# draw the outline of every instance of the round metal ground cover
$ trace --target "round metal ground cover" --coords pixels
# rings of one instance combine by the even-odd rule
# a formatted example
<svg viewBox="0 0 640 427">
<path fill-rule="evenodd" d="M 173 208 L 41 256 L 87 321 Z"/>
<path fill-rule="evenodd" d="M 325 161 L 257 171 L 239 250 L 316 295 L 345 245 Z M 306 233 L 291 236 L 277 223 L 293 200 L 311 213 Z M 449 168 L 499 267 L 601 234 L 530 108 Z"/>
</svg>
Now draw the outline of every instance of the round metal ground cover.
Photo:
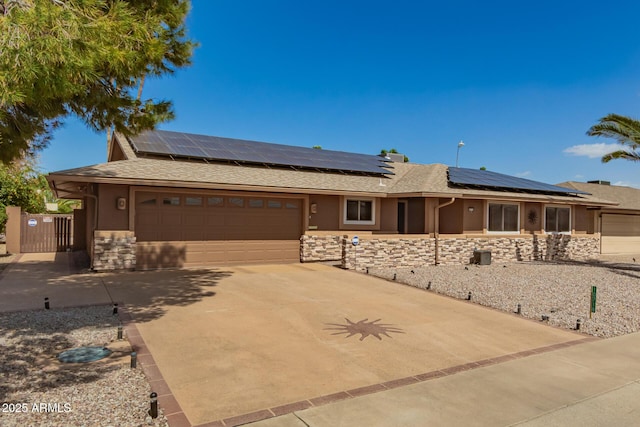
<svg viewBox="0 0 640 427">
<path fill-rule="evenodd" d="M 85 363 L 99 360 L 109 356 L 113 352 L 105 347 L 80 347 L 61 352 L 57 355 L 58 360 L 64 363 Z"/>
</svg>

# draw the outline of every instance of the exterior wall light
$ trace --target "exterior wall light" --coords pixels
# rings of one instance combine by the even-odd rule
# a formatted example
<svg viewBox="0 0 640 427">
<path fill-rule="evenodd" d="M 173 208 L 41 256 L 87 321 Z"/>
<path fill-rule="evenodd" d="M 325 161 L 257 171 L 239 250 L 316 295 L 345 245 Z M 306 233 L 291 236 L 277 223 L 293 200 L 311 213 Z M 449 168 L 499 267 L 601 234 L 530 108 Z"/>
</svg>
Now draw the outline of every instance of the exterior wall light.
<svg viewBox="0 0 640 427">
<path fill-rule="evenodd" d="M 118 197 L 116 201 L 116 206 L 118 210 L 125 210 L 126 208 L 126 199 L 122 197 Z"/>
<path fill-rule="evenodd" d="M 469 206 L 471 207 L 468 207 L 468 211 L 471 213 L 473 213 L 475 209 L 473 206 Z"/>
</svg>

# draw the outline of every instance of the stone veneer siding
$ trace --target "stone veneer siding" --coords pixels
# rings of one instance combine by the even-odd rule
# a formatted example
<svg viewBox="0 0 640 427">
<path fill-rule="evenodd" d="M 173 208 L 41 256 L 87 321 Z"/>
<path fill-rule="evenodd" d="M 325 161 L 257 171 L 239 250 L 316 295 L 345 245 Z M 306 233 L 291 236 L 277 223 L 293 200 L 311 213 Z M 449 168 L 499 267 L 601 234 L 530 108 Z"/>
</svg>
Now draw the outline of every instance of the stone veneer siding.
<svg viewBox="0 0 640 427">
<path fill-rule="evenodd" d="M 342 235 L 304 235 L 301 237 L 300 254 L 300 258 L 301 262 L 327 261 L 342 260 L 342 248 L 341 244 L 342 240 Z"/>
<path fill-rule="evenodd" d="M 439 238 L 439 265 L 469 264 L 472 260 L 474 250 L 491 250 L 492 262 L 575 260 L 581 260 L 598 257 L 600 236 L 558 235 L 543 235 L 539 236 L 516 237 L 470 238 Z M 406 267 L 419 267 L 435 264 L 435 238 L 382 238 L 360 239 L 360 244 L 355 248 L 351 243 L 351 239 L 342 237 L 342 268 L 363 271 L 367 268 Z"/>
<path fill-rule="evenodd" d="M 130 270 L 135 268 L 136 264 L 136 254 L 135 250 L 136 242 L 136 238 L 133 232 L 129 231 L 94 231 L 93 254 L 93 269 L 97 271 L 124 270 Z"/>
</svg>

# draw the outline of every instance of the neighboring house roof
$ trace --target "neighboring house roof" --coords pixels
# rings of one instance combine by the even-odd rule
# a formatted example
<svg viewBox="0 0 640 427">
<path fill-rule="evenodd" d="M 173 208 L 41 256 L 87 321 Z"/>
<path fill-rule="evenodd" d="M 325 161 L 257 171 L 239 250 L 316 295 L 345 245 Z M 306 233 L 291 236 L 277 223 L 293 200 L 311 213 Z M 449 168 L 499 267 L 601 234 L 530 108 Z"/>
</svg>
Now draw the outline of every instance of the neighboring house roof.
<svg viewBox="0 0 640 427">
<path fill-rule="evenodd" d="M 616 203 L 615 209 L 630 210 L 636 210 L 640 211 L 640 189 L 623 186 L 607 185 L 592 183 L 587 183 L 570 181 L 556 184 L 560 186 L 588 192 L 598 199 L 608 200 Z"/>
<path fill-rule="evenodd" d="M 48 175 L 48 179 L 55 191 L 62 197 L 79 197 L 85 192 L 84 183 L 102 183 L 193 188 L 232 189 L 309 194 L 356 194 L 383 197 L 416 197 L 421 196 L 444 197 L 484 198 L 584 204 L 594 206 L 615 205 L 587 194 L 573 195 L 529 193 L 501 188 L 461 188 L 450 185 L 447 166 L 439 164 L 392 163 L 393 175 L 369 175 L 307 170 L 298 170 L 290 168 L 224 163 L 209 163 L 202 160 L 173 159 L 166 157 L 138 157 L 126 139 L 121 135 L 116 135 L 115 141 L 121 146 L 125 159 L 96 165 L 54 172 Z"/>
</svg>

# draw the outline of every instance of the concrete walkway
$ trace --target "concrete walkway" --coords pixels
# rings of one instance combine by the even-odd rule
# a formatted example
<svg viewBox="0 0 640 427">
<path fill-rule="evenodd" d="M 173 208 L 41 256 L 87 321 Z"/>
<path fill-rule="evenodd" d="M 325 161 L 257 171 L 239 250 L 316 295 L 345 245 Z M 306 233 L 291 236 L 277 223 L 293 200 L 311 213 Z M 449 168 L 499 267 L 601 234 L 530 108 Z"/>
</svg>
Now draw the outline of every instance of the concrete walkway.
<svg viewBox="0 0 640 427">
<path fill-rule="evenodd" d="M 20 254 L 15 257 L 13 261 L 0 275 L 0 312 L 39 309 L 44 307 L 44 298 L 49 298 L 51 308 L 69 307 L 110 303 L 111 299 L 106 288 L 102 282 L 100 276 L 77 267 L 74 262 L 73 253 L 60 252 L 62 253 L 36 253 Z"/>
<path fill-rule="evenodd" d="M 181 416 L 170 417 L 170 426 L 228 426 L 263 419 L 252 424 L 259 427 L 390 426 L 592 426 L 640 424 L 640 333 L 607 340 L 581 340 L 586 337 L 492 310 L 364 276 L 319 265 L 237 267 L 215 273 L 194 270 L 104 275 L 78 271 L 68 254 L 24 254 L 0 275 L 0 311 L 42 308 L 44 296 L 50 297 L 52 308 L 125 301 L 136 319 L 141 336 L 156 359 L 152 367 L 173 392 L 172 401 Z M 401 329 L 398 334 L 390 330 L 383 339 L 336 336 L 324 327 L 354 314 L 354 320 L 377 315 Z M 214 405 L 209 396 L 237 404 L 237 416 L 226 418 L 223 407 Z M 225 365 L 228 377 L 204 377 Z M 325 295 L 309 282 L 320 276 Z M 259 368 L 264 358 L 264 371 L 241 371 L 233 367 Z M 277 340 L 280 324 L 287 332 L 287 340 Z M 263 380 L 267 383 L 241 384 L 246 375 L 251 381 Z M 286 341 L 298 342 L 287 354 Z M 345 390 L 338 393 L 322 395 L 325 390 Z M 324 363 L 322 370 L 304 368 Z M 426 342 L 438 343 L 437 348 L 421 345 Z"/>
<path fill-rule="evenodd" d="M 475 369 L 428 381 L 304 410 L 251 424 L 256 427 L 307 427 L 362 426 L 395 427 L 404 426 L 520 426 L 534 427 L 563 426 L 625 426 L 640 425 L 640 334 L 637 333 L 612 339 L 596 341 Z"/>
</svg>

